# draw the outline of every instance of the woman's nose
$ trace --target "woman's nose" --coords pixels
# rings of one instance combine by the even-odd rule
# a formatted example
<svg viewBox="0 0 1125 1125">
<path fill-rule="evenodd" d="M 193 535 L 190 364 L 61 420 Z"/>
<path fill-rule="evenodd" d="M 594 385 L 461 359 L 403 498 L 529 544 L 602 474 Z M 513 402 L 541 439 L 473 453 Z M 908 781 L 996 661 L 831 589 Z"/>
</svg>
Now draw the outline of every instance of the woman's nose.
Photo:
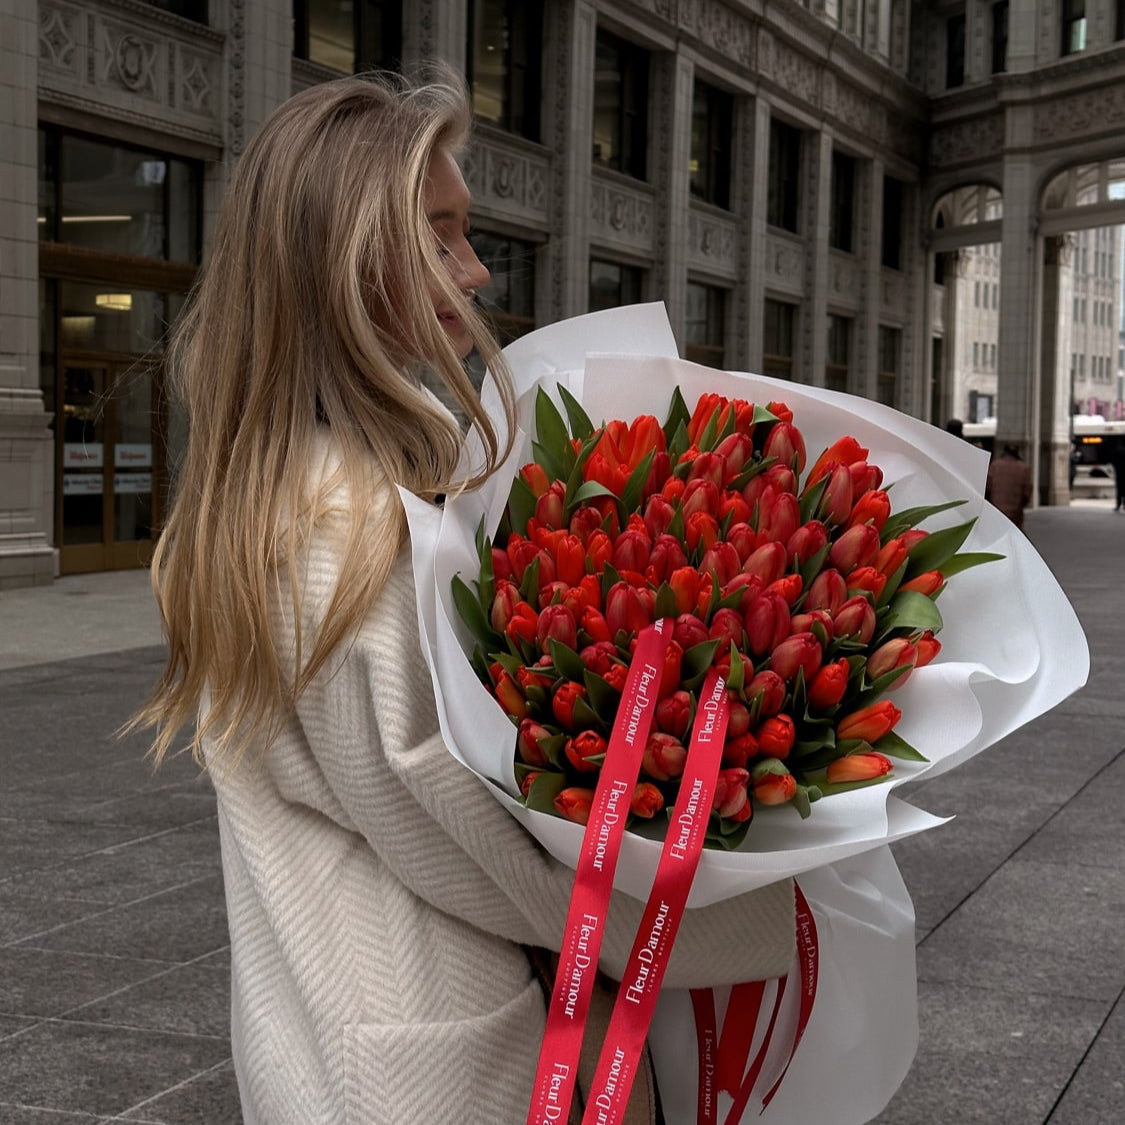
<svg viewBox="0 0 1125 1125">
<path fill-rule="evenodd" d="M 461 275 L 457 280 L 464 289 L 477 289 L 485 287 L 490 279 L 490 273 L 488 269 L 481 261 L 471 246 L 467 246 L 466 250 L 459 260 Z"/>
</svg>

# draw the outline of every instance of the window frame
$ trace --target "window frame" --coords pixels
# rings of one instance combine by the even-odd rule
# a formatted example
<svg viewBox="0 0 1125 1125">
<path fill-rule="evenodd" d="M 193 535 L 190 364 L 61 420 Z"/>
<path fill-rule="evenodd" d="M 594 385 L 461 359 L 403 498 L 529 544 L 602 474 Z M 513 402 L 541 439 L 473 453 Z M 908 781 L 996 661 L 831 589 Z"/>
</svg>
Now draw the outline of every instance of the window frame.
<svg viewBox="0 0 1125 1125">
<path fill-rule="evenodd" d="M 735 96 L 697 77 L 693 86 L 691 144 L 691 162 L 700 168 L 700 183 L 693 170 L 689 179 L 689 191 L 692 197 L 729 211 L 732 198 L 732 153 L 735 112 Z M 696 124 L 699 117 L 697 107 L 702 103 L 704 108 L 703 121 L 702 153 L 697 148 Z"/>
<path fill-rule="evenodd" d="M 802 130 L 780 119 L 770 117 L 769 162 L 767 173 L 767 225 L 800 235 L 801 178 L 803 139 Z"/>
<path fill-rule="evenodd" d="M 503 50 L 502 109 L 499 121 L 480 115 L 477 106 L 475 87 L 479 71 L 476 17 L 482 5 L 490 0 L 468 0 L 467 18 L 468 36 L 466 63 L 466 76 L 475 113 L 479 120 L 538 144 L 541 137 L 543 30 L 542 5 L 524 3 L 520 0 L 491 0 L 500 4 L 507 23 L 507 44 Z"/>
<path fill-rule="evenodd" d="M 596 150 L 596 141 L 591 153 L 592 164 L 613 170 L 645 182 L 648 175 L 648 121 L 651 75 L 650 51 L 599 26 L 596 30 L 593 111 L 595 128 L 599 117 L 598 53 L 611 52 L 616 56 L 614 84 L 618 95 L 612 140 L 614 147 L 610 160 L 601 159 Z"/>
</svg>

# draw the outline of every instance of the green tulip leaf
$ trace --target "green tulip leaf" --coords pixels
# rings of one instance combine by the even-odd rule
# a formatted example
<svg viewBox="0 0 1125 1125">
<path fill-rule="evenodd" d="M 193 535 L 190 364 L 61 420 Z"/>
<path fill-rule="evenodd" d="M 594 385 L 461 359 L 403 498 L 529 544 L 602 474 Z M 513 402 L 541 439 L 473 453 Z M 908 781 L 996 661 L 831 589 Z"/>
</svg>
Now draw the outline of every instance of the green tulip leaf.
<svg viewBox="0 0 1125 1125">
<path fill-rule="evenodd" d="M 601 718 L 598 714 L 584 698 L 578 697 L 575 701 L 573 712 L 573 724 L 576 731 L 590 729 L 603 731 L 608 729 L 609 724 Z"/>
<path fill-rule="evenodd" d="M 681 661 L 681 680 L 685 688 L 689 690 L 698 687 L 711 664 L 718 647 L 718 641 L 709 640 L 690 647 L 684 651 Z"/>
<path fill-rule="evenodd" d="M 909 590 L 898 593 L 889 606 L 889 612 L 881 624 L 882 631 L 903 630 L 913 631 L 930 630 L 936 633 L 941 629 L 943 623 L 941 613 L 931 597 L 915 591 Z"/>
<path fill-rule="evenodd" d="M 927 758 L 893 731 L 890 731 L 874 744 L 874 749 L 887 756 L 909 761 L 928 762 Z"/>
<path fill-rule="evenodd" d="M 563 774 L 545 770 L 540 772 L 533 782 L 525 799 L 525 805 L 530 809 L 556 816 L 560 815 L 554 805 L 554 801 L 560 792 L 567 787 L 567 777 Z"/>
<path fill-rule="evenodd" d="M 621 499 L 626 515 L 639 509 L 644 487 L 651 473 L 656 451 L 650 450 L 632 472 L 625 486 Z"/>
<path fill-rule="evenodd" d="M 926 538 L 921 540 L 910 549 L 907 575 L 908 579 L 932 570 L 943 571 L 943 565 L 954 557 L 969 535 L 976 521 L 975 519 L 930 533 Z"/>
<path fill-rule="evenodd" d="M 579 402 L 563 384 L 559 383 L 557 388 L 570 424 L 570 432 L 574 438 L 584 441 L 594 432 L 594 425 Z"/>
<path fill-rule="evenodd" d="M 548 651 L 554 666 L 562 677 L 579 683 L 583 683 L 586 668 L 578 654 L 575 650 L 553 638 L 548 638 Z"/>
<path fill-rule="evenodd" d="M 473 635 L 487 648 L 503 643 L 502 637 L 493 630 L 490 621 L 483 608 L 478 597 L 459 576 L 454 575 L 451 584 L 454 603 L 463 622 Z"/>
<path fill-rule="evenodd" d="M 582 506 L 590 500 L 601 497 L 609 497 L 618 500 L 616 494 L 604 484 L 595 480 L 591 480 L 584 483 L 576 489 L 571 501 L 574 507 Z"/>
<path fill-rule="evenodd" d="M 537 392 L 535 408 L 536 436 L 540 445 L 556 463 L 558 471 L 550 473 L 551 477 L 565 479 L 575 456 L 566 424 L 554 403 L 541 385 Z"/>
<path fill-rule="evenodd" d="M 611 726 L 616 715 L 621 697 L 619 692 L 601 676 L 587 668 L 584 674 L 583 681 L 587 689 L 589 702 L 603 723 Z"/>
<path fill-rule="evenodd" d="M 509 495 L 507 507 L 507 513 L 512 529 L 518 529 L 521 533 L 525 532 L 529 521 L 534 515 L 537 502 L 537 498 L 531 488 L 521 474 L 517 474 L 513 480 Z"/>
<path fill-rule="evenodd" d="M 945 579 L 976 566 L 996 561 L 1001 561 L 1007 557 L 1003 554 L 987 552 L 963 552 L 950 557 L 939 569 Z"/>
<path fill-rule="evenodd" d="M 667 582 L 662 582 L 656 593 L 654 614 L 656 619 L 667 618 L 675 619 L 678 615 L 678 608 L 674 591 Z"/>
<path fill-rule="evenodd" d="M 963 505 L 967 501 L 959 499 L 935 505 L 920 506 L 892 513 L 884 527 L 880 537 L 882 546 L 892 539 L 929 518 L 944 511 Z"/>
</svg>

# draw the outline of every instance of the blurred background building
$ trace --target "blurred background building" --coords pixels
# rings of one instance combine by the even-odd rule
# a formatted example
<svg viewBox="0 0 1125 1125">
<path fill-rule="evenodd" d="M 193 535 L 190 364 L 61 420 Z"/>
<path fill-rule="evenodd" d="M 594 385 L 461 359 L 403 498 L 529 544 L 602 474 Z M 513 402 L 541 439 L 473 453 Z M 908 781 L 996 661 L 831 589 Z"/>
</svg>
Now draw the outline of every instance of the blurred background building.
<svg viewBox="0 0 1125 1125">
<path fill-rule="evenodd" d="M 0 587 L 50 581 L 55 574 L 143 565 L 166 502 L 178 423 L 165 393 L 160 344 L 192 284 L 227 176 L 257 125 L 293 91 L 341 73 L 443 57 L 467 73 L 479 127 L 464 171 L 474 195 L 474 242 L 494 275 L 485 299 L 508 336 L 584 311 L 642 300 L 664 300 L 686 358 L 862 394 L 933 422 L 993 419 L 997 440 L 1018 440 L 1033 463 L 1042 504 L 1066 502 L 1073 412 L 1121 415 L 1121 244 L 1125 197 L 1125 0 L 543 0 L 0 0 Z"/>
</svg>

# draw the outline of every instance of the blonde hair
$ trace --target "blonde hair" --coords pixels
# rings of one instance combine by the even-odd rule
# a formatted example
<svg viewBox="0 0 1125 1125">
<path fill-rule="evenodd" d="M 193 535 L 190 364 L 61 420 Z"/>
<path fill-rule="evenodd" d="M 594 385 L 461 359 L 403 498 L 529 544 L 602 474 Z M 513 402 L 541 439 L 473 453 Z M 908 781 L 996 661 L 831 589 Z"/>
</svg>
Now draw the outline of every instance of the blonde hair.
<svg viewBox="0 0 1125 1125">
<path fill-rule="evenodd" d="M 129 725 L 155 729 L 151 752 L 158 764 L 207 700 L 189 745 L 199 763 L 205 737 L 209 767 L 219 758 L 237 760 L 253 742 L 269 744 L 303 689 L 374 605 L 405 531 L 405 517 L 395 497 L 390 520 L 373 527 L 362 502 L 379 474 L 426 498 L 478 483 L 504 458 L 512 431 L 512 393 L 493 337 L 441 262 L 425 210 L 426 175 L 435 153 L 459 154 L 467 141 L 472 116 L 462 82 L 443 71 L 437 80 L 409 81 L 393 74 L 348 78 L 305 89 L 278 108 L 249 144 L 234 173 L 222 206 L 208 260 L 171 342 L 168 361 L 188 411 L 189 439 L 171 510 L 156 547 L 152 575 L 170 653 L 154 694 Z M 301 590 L 292 568 L 288 583 L 296 632 L 296 674 L 288 683 L 271 637 L 268 611 L 286 561 L 295 560 L 318 507 L 310 469 L 314 443 L 324 425 L 330 429 L 353 505 L 335 593 L 305 659 L 301 631 Z M 436 316 L 434 293 L 462 318 L 482 356 L 499 378 L 507 424 L 503 442 L 484 411 L 457 353 Z M 481 439 L 485 463 L 465 481 L 456 474 L 465 435 L 453 417 L 421 386 L 417 371 L 424 360 Z"/>
</svg>

